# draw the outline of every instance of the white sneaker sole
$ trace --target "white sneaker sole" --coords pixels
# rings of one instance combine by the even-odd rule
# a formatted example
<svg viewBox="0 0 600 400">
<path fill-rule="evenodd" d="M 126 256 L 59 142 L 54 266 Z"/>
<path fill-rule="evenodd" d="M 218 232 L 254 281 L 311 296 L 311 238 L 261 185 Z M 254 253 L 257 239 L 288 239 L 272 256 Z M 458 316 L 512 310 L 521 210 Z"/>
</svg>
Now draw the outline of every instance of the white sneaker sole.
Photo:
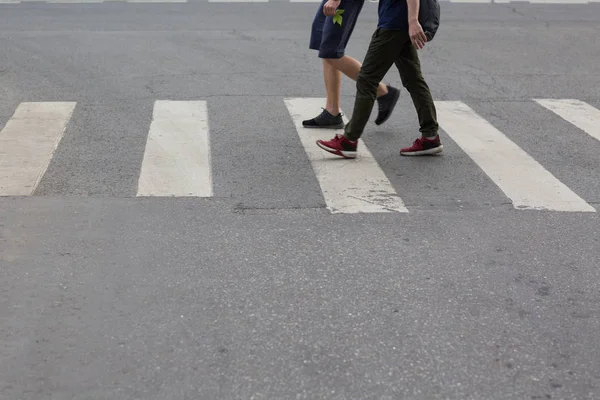
<svg viewBox="0 0 600 400">
<path fill-rule="evenodd" d="M 322 149 L 326 151 L 335 155 L 342 156 L 342 157 L 351 159 L 356 158 L 356 152 L 340 151 L 338 152 L 337 150 L 330 148 L 327 146 L 323 145 L 317 141 L 316 144 Z"/>
<path fill-rule="evenodd" d="M 425 150 L 413 152 L 400 152 L 401 155 L 408 156 L 409 156 L 430 155 L 439 153 L 443 151 L 443 145 L 441 145 L 435 148 Z"/>
</svg>

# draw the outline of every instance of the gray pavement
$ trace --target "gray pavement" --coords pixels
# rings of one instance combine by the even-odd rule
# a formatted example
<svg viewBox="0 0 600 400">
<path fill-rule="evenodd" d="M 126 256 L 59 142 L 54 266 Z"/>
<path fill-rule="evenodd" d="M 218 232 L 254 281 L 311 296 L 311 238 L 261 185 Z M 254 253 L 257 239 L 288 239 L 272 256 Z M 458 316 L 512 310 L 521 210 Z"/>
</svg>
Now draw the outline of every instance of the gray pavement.
<svg viewBox="0 0 600 400">
<path fill-rule="evenodd" d="M 21 102 L 74 101 L 78 103 L 60 145 L 33 196 L 0 198 L 0 400 L 9 399 L 459 399 L 600 399 L 600 219 L 597 214 L 515 210 L 508 198 L 443 130 L 444 153 L 440 158 L 400 158 L 396 150 L 411 143 L 418 133 L 417 119 L 405 89 L 391 120 L 380 128 L 370 123 L 363 138 L 379 165 L 407 205 L 410 213 L 331 215 L 282 99 L 286 97 L 323 97 L 320 63 L 306 45 L 315 3 L 218 4 L 193 1 L 187 4 L 0 4 L 0 130 Z M 531 101 L 537 97 L 578 99 L 600 109 L 600 42 L 594 41 L 600 19 L 600 5 L 444 4 L 440 36 L 420 53 L 424 72 L 436 100 L 463 100 L 592 206 L 600 211 L 600 142 Z M 209 100 L 215 196 L 209 199 L 134 197 L 155 99 Z M 362 60 L 376 21 L 376 3 L 366 5 L 347 52 Z M 354 84 L 344 79 L 342 108 L 349 115 L 353 105 Z M 397 71 L 391 70 L 385 80 L 399 86 Z"/>
</svg>

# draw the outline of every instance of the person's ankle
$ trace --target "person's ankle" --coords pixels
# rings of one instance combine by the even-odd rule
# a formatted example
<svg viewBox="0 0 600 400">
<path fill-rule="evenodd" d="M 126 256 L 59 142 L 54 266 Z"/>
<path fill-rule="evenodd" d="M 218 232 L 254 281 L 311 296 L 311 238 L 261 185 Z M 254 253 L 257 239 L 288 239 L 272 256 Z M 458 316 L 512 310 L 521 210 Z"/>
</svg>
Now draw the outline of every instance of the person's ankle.
<svg viewBox="0 0 600 400">
<path fill-rule="evenodd" d="M 385 96 L 389 93 L 389 90 L 388 85 L 384 85 L 386 84 L 382 85 L 383 89 L 379 89 L 382 90 L 382 94 L 379 95 L 376 97 L 381 98 Z"/>
<path fill-rule="evenodd" d="M 330 113 L 331 115 L 335 116 L 339 115 L 341 111 L 340 110 L 338 106 L 338 108 L 330 107 L 325 107 L 326 111 Z"/>
</svg>

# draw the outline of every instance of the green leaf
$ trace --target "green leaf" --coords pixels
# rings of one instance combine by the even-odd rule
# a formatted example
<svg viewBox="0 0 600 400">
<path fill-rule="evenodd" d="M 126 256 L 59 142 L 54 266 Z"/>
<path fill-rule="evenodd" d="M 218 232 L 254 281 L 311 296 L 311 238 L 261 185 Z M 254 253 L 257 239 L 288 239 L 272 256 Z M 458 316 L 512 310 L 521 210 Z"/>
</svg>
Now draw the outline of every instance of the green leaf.
<svg viewBox="0 0 600 400">
<path fill-rule="evenodd" d="M 343 19 L 341 14 L 343 14 L 344 10 L 342 9 L 337 9 L 335 14 L 333 17 L 333 22 L 334 24 L 337 23 L 341 26 L 342 26 L 342 21 Z"/>
</svg>

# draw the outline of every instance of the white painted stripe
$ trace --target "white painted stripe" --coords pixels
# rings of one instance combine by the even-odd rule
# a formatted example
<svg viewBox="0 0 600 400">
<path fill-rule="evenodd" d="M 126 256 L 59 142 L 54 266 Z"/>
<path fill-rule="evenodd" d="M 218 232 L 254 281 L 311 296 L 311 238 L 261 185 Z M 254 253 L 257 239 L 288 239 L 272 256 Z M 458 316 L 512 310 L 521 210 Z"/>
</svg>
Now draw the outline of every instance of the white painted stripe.
<svg viewBox="0 0 600 400">
<path fill-rule="evenodd" d="M 314 129 L 307 129 L 302 126 L 302 120 L 311 118 L 325 105 L 325 99 L 316 98 L 292 98 L 284 101 L 295 125 L 296 130 L 318 180 L 328 208 L 333 213 L 369 213 L 392 212 L 408 212 L 403 202 L 398 196 L 391 184 L 363 142 L 359 142 L 357 158 L 349 160 L 343 159 L 338 159 L 318 147 L 315 142 L 319 139 L 329 139 L 336 133 L 340 133 L 344 130 Z"/>
<path fill-rule="evenodd" d="M 152 119 L 138 183 L 138 196 L 184 196 L 210 197 L 213 193 L 212 186 L 209 132 L 207 105 L 206 101 L 155 101 Z"/>
<path fill-rule="evenodd" d="M 291 3 L 319 3 L 322 1 L 320 0 L 290 0 Z"/>
<path fill-rule="evenodd" d="M 532 4 L 588 4 L 588 0 L 530 0 L 528 1 Z"/>
<path fill-rule="evenodd" d="M 125 0 L 125 2 L 130 3 L 187 3 L 187 0 Z"/>
<path fill-rule="evenodd" d="M 32 195 L 44 174 L 63 135 L 76 103 L 72 102 L 41 102 L 37 103 L 21 103 L 0 133 L 0 196 L 27 196 Z"/>
<path fill-rule="evenodd" d="M 270 1 L 268 0 L 209 0 L 209 3 L 267 3 Z"/>
<path fill-rule="evenodd" d="M 600 111 L 587 103 L 578 100 L 570 99 L 535 99 L 536 102 L 548 109 L 596 139 L 600 141 Z"/>
<path fill-rule="evenodd" d="M 491 0 L 450 0 L 451 3 L 491 3 Z"/>
<path fill-rule="evenodd" d="M 591 206 L 562 183 L 513 142 L 464 103 L 457 101 L 442 101 L 436 103 L 440 126 L 495 183 L 512 201 L 515 208 L 520 209 L 565 211 L 596 212 Z"/>
<path fill-rule="evenodd" d="M 57 4 L 75 4 L 94 3 L 102 3 L 105 1 L 103 0 L 46 0 L 46 3 Z M 24 0 L 22 1 L 26 1 L 28 0 Z"/>
<path fill-rule="evenodd" d="M 18 0 L 0 0 L 0 4 L 18 4 L 22 1 Z"/>
<path fill-rule="evenodd" d="M 543 4 L 588 4 L 588 0 L 493 0 L 492 3 L 500 4 L 515 3 L 522 3 Z M 600 1 L 600 0 L 589 0 L 589 2 Z"/>
</svg>

